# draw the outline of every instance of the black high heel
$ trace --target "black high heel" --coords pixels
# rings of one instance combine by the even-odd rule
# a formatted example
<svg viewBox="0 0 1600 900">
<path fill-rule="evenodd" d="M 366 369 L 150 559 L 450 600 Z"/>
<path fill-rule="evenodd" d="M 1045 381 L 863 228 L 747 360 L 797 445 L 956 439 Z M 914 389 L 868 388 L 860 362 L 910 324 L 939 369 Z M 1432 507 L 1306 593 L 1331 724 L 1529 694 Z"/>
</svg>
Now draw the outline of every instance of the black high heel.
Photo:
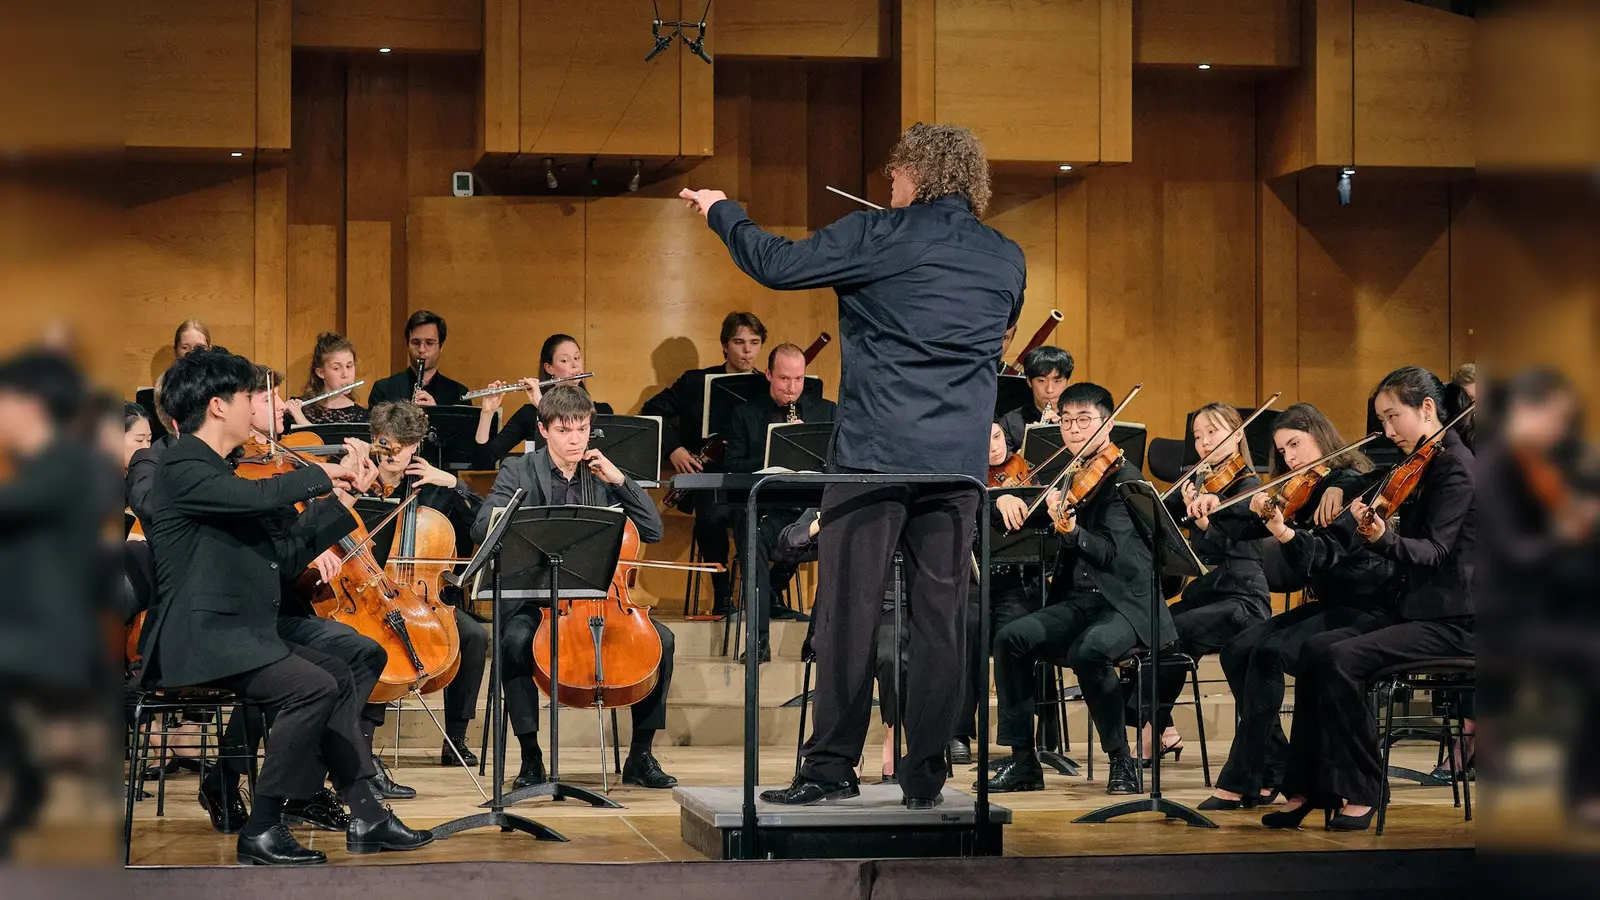
<svg viewBox="0 0 1600 900">
<path fill-rule="evenodd" d="M 1201 801 L 1195 808 L 1202 811 L 1229 811 L 1247 808 L 1248 799 L 1231 800 L 1214 796 L 1210 796 Z"/>
<path fill-rule="evenodd" d="M 1342 813 L 1335 813 L 1327 822 L 1326 829 L 1330 831 L 1349 832 L 1361 832 L 1369 829 L 1378 807 L 1374 805 L 1367 813 L 1361 816 L 1347 816 Z"/>
<path fill-rule="evenodd" d="M 1280 788 L 1273 788 L 1270 794 L 1262 797 L 1258 791 L 1255 795 L 1246 796 L 1243 801 L 1246 806 L 1250 808 L 1263 807 L 1271 806 L 1280 794 Z"/>
<path fill-rule="evenodd" d="M 1181 739 L 1173 745 L 1162 747 L 1160 753 L 1162 758 L 1170 754 L 1174 757 L 1174 762 L 1181 762 L 1181 753 L 1184 748 L 1184 745 Z M 1151 759 L 1147 758 L 1141 760 L 1141 767 L 1147 769 L 1151 768 L 1153 764 Z"/>
<path fill-rule="evenodd" d="M 1279 829 L 1298 829 L 1302 822 L 1317 806 L 1308 800 L 1297 809 L 1271 812 L 1264 815 L 1261 820 L 1262 825 L 1268 828 Z"/>
</svg>

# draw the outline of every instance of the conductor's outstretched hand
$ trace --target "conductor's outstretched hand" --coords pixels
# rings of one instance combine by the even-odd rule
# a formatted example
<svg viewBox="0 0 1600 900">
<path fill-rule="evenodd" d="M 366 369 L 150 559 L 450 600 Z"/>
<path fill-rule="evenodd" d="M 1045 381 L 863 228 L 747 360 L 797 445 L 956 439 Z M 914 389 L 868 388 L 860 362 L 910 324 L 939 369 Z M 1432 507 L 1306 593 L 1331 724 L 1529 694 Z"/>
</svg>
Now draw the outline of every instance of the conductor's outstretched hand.
<svg viewBox="0 0 1600 900">
<path fill-rule="evenodd" d="M 703 216 L 707 215 L 711 207 L 719 201 L 729 199 L 724 192 L 716 190 L 698 190 L 682 189 L 679 194 L 680 198 L 686 200 L 690 209 L 694 210 Z"/>
</svg>

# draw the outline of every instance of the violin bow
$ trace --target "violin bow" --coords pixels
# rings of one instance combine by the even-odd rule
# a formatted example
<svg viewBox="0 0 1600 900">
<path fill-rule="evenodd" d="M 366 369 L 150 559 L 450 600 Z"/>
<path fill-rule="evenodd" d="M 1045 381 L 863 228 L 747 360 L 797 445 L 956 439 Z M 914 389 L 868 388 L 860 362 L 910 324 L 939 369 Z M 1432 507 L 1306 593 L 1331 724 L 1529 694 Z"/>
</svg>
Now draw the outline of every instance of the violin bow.
<svg viewBox="0 0 1600 900">
<path fill-rule="evenodd" d="M 1325 455 L 1320 458 L 1298 468 L 1292 470 L 1268 482 L 1243 492 L 1218 505 L 1208 516 L 1248 500 L 1255 495 L 1276 487 L 1303 473 L 1349 452 L 1356 450 L 1381 436 L 1381 432 L 1373 432 L 1360 439 Z"/>
<path fill-rule="evenodd" d="M 1245 429 L 1281 397 L 1281 391 L 1273 395 L 1238 426 L 1231 431 L 1202 459 L 1188 471 L 1184 473 L 1164 492 L 1158 496 L 1163 502 L 1175 491 L 1179 490 L 1183 484 L 1215 460 L 1216 454 L 1236 436 L 1244 433 Z"/>
<path fill-rule="evenodd" d="M 1142 389 L 1143 383 L 1138 383 L 1132 388 L 1121 402 L 1101 424 L 1084 445 L 1040 493 L 1027 509 L 1024 518 L 1030 518 L 1045 501 L 1051 491 L 1057 489 L 1067 476 L 1075 471 L 1081 463 L 1089 448 L 1093 445 L 1112 428 L 1117 417 Z"/>
</svg>

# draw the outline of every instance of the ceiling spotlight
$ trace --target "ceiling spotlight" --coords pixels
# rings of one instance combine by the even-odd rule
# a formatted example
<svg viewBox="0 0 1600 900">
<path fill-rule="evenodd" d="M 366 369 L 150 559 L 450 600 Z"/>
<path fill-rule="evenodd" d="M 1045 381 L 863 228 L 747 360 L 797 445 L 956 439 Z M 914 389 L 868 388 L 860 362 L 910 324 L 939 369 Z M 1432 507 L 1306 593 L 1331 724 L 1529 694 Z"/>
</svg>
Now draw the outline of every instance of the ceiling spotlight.
<svg viewBox="0 0 1600 900">
<path fill-rule="evenodd" d="M 240 158 L 244 156 L 244 153 L 241 151 L 232 151 L 230 154 L 231 157 L 236 158 Z"/>
<path fill-rule="evenodd" d="M 392 53 L 392 48 L 386 47 L 382 47 L 377 51 L 384 54 Z"/>
<path fill-rule="evenodd" d="M 1208 63 L 1202 63 L 1198 65 L 1198 69 L 1203 70 L 1209 70 L 1213 67 Z"/>
<path fill-rule="evenodd" d="M 628 183 L 628 189 L 631 193 L 637 191 L 640 187 L 642 175 L 642 161 L 638 159 L 632 160 L 633 169 L 633 173 Z"/>
<path fill-rule="evenodd" d="M 1064 172 L 1073 170 L 1073 166 L 1070 164 L 1062 164 L 1059 166 L 1059 170 Z"/>
<path fill-rule="evenodd" d="M 554 190 L 558 187 L 558 182 L 555 173 L 553 159 L 550 157 L 544 157 L 543 162 L 545 169 L 545 181 L 547 188 Z"/>
</svg>

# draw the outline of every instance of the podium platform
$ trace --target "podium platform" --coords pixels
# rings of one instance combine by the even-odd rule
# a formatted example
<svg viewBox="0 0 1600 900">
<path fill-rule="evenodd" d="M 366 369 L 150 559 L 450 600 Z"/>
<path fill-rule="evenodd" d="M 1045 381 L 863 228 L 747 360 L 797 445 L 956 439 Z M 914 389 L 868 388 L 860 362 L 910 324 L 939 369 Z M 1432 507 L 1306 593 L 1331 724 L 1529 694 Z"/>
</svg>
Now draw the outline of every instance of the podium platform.
<svg viewBox="0 0 1600 900">
<path fill-rule="evenodd" d="M 1001 856 L 1003 828 L 1013 820 L 1010 809 L 990 803 L 990 823 L 981 830 L 976 824 L 975 802 L 970 795 L 946 786 L 942 805 L 930 810 L 905 809 L 899 785 L 862 784 L 859 797 L 796 807 L 756 801 L 760 845 L 758 858 L 785 859 L 911 858 Z M 686 843 L 713 860 L 741 858 L 742 824 L 742 787 L 678 787 L 672 794 L 680 806 L 681 834 Z"/>
</svg>

